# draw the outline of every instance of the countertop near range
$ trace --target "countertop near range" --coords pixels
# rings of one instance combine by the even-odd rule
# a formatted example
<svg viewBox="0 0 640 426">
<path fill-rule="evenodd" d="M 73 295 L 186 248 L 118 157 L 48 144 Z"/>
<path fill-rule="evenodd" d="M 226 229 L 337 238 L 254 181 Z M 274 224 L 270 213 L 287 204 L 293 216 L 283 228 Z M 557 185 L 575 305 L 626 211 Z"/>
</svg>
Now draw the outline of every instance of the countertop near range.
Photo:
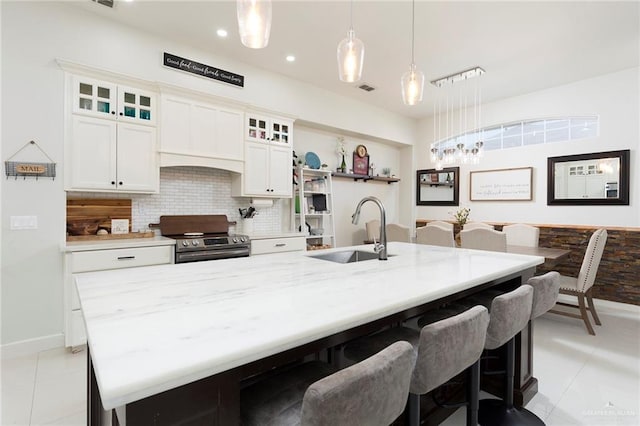
<svg viewBox="0 0 640 426">
<path fill-rule="evenodd" d="M 350 249 L 348 247 L 311 253 L 291 252 L 261 256 L 76 274 L 75 279 L 85 320 L 93 364 L 104 408 L 111 409 L 251 362 L 497 279 L 529 271 L 545 260 L 541 257 L 390 242 L 388 261 L 370 260 L 346 265 L 313 258 L 316 254 Z M 356 247 L 362 250 L 373 251 L 370 245 Z"/>
<path fill-rule="evenodd" d="M 83 241 L 77 241 L 65 242 L 62 248 L 62 252 L 73 252 L 97 250 L 120 249 L 125 248 L 175 245 L 175 240 L 173 239 L 161 236 L 157 236 L 149 238 L 137 238 L 109 240 Z"/>
<path fill-rule="evenodd" d="M 259 234 L 249 234 L 250 239 L 253 240 L 273 239 L 282 238 L 287 238 L 304 237 L 305 234 L 297 232 L 279 232 L 281 233 Z"/>
</svg>

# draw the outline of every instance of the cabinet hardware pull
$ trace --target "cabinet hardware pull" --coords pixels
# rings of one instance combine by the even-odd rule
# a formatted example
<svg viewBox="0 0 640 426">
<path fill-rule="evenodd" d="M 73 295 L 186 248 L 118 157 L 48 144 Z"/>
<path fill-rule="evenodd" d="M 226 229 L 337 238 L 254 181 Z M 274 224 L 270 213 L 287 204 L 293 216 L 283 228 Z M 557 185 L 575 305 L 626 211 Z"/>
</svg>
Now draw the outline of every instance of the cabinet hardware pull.
<svg viewBox="0 0 640 426">
<path fill-rule="evenodd" d="M 120 256 L 116 259 L 121 260 L 131 260 L 135 259 L 135 256 Z"/>
<path fill-rule="evenodd" d="M 111 114 L 114 115 L 117 113 L 115 111 L 111 111 Z"/>
<path fill-rule="evenodd" d="M 121 182 L 120 180 L 119 185 L 122 186 L 123 184 L 122 180 Z"/>
<path fill-rule="evenodd" d="M 118 114 L 121 116 L 125 115 L 121 112 Z"/>
<path fill-rule="evenodd" d="M 275 247 L 285 247 L 286 245 L 286 243 L 279 243 L 275 244 Z"/>
<path fill-rule="evenodd" d="M 111 184 L 114 185 L 115 185 L 115 181 L 111 181 Z"/>
</svg>

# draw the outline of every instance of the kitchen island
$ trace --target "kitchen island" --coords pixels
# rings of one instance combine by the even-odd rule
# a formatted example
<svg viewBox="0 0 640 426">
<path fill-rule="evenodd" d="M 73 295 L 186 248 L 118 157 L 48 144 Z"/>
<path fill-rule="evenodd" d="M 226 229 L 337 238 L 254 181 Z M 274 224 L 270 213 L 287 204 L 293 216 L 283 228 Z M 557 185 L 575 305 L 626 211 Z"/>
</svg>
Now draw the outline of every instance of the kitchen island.
<svg viewBox="0 0 640 426">
<path fill-rule="evenodd" d="M 75 277 L 88 335 L 89 379 L 89 423 L 99 424 L 108 417 L 104 413 L 116 408 L 120 424 L 163 420 L 170 423 L 169 416 L 183 409 L 192 415 L 204 406 L 210 406 L 202 415 L 216 424 L 234 424 L 238 422 L 240 380 L 375 330 L 382 326 L 400 321 L 490 286 L 503 285 L 517 286 L 533 274 L 535 267 L 545 260 L 541 257 L 420 245 L 393 242 L 389 244 L 389 259 L 340 264 L 314 258 L 318 253 L 281 253 L 272 255 L 79 274 Z M 525 330 L 521 339 L 525 372 L 531 372 L 530 335 Z M 530 374 L 515 385 L 535 389 L 535 380 Z M 351 247 L 371 251 L 372 246 Z M 343 251 L 351 248 L 339 248 L 322 252 Z M 197 402 L 191 393 L 205 399 Z"/>
</svg>

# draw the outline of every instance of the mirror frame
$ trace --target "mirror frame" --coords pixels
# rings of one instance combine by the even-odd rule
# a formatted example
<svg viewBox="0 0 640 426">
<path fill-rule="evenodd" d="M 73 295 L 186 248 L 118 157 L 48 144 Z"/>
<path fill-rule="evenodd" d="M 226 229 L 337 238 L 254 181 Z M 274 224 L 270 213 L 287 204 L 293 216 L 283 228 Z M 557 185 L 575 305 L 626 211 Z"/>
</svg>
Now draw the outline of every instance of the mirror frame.
<svg viewBox="0 0 640 426">
<path fill-rule="evenodd" d="M 416 175 L 416 206 L 459 206 L 459 190 L 460 176 L 459 167 L 451 167 L 449 168 L 444 168 L 440 170 L 432 169 L 425 169 L 417 170 Z M 454 193 L 453 201 L 438 201 L 420 200 L 420 174 L 432 174 L 434 173 L 453 173 L 454 181 L 453 187 Z"/>
<path fill-rule="evenodd" d="M 547 205 L 629 205 L 630 163 L 630 150 L 621 150 L 617 151 L 612 151 L 564 156 L 554 157 L 549 157 L 547 167 Z M 596 159 L 602 159 L 604 158 L 619 158 L 620 164 L 618 194 L 618 198 L 587 199 L 579 198 L 555 198 L 555 164 L 564 162 L 577 161 Z"/>
</svg>

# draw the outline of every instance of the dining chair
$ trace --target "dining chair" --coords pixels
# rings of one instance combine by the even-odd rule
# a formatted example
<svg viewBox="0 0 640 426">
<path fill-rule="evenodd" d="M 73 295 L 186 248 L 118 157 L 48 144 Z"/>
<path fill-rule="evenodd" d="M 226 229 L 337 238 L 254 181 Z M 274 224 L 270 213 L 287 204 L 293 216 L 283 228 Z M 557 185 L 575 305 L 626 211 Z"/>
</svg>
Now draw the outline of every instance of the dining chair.
<svg viewBox="0 0 640 426">
<path fill-rule="evenodd" d="M 538 247 L 540 230 L 538 227 L 524 224 L 513 224 L 504 226 L 502 230 L 506 235 L 507 239 L 507 245 L 513 245 L 533 247 Z"/>
<path fill-rule="evenodd" d="M 392 423 L 405 409 L 415 362 L 415 355 L 412 345 L 405 341 L 398 341 L 388 346 L 365 360 L 339 371 L 325 363 L 318 361 L 311 361 L 281 372 L 247 387 L 241 390 L 240 408 L 242 425 L 278 426 L 282 425 L 325 426 L 375 425 L 386 426 Z"/>
<path fill-rule="evenodd" d="M 590 322 L 589 317 L 587 312 L 590 311 L 596 325 L 602 325 L 596 311 L 592 296 L 592 289 L 603 253 L 608 235 L 606 229 L 602 228 L 595 231 L 590 238 L 577 278 L 563 275 L 560 276 L 560 294 L 575 296 L 577 297 L 578 305 L 558 301 L 557 305 L 580 309 L 580 315 L 569 312 L 560 311 L 555 309 L 550 312 L 578 319 L 582 319 L 590 335 L 595 335 L 595 332 Z M 585 305 L 585 298 L 587 303 L 588 306 Z"/>
<path fill-rule="evenodd" d="M 490 229 L 476 228 L 478 229 L 464 230 L 460 231 L 461 246 L 463 248 L 492 251 L 505 252 L 507 251 L 507 242 L 505 233 Z"/>
<path fill-rule="evenodd" d="M 416 229 L 416 243 L 421 244 L 449 247 L 455 247 L 455 243 L 453 233 L 453 228 L 448 229 L 435 225 L 421 227 Z"/>
<path fill-rule="evenodd" d="M 438 226 L 442 228 L 448 229 L 452 231 L 454 230 L 454 226 L 452 223 L 443 221 L 431 221 L 426 224 L 426 226 Z"/>
<path fill-rule="evenodd" d="M 496 228 L 492 225 L 486 224 L 487 223 L 477 222 L 470 222 L 463 225 L 463 230 L 482 229 L 489 229 L 493 230 Z"/>
<path fill-rule="evenodd" d="M 380 220 L 374 219 L 376 220 L 372 220 L 365 223 L 366 232 L 368 241 L 380 241 Z"/>
<path fill-rule="evenodd" d="M 404 242 L 411 242 L 410 228 L 403 225 L 390 223 L 386 225 L 387 240 L 389 242 L 393 241 Z"/>
</svg>

